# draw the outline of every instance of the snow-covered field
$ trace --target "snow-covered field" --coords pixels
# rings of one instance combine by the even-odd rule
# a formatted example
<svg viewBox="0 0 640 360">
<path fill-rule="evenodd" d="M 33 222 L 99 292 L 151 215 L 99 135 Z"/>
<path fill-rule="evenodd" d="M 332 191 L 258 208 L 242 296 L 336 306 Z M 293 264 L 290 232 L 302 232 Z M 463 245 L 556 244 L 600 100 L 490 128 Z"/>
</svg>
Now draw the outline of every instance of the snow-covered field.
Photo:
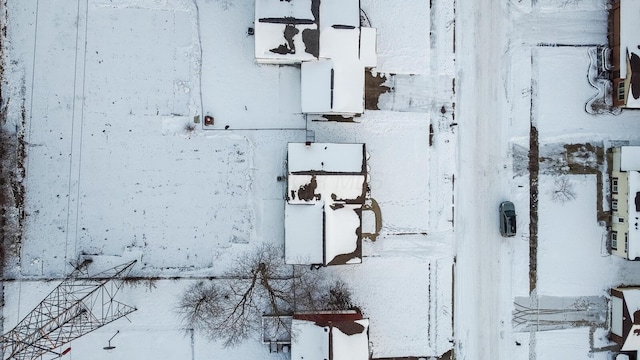
<svg viewBox="0 0 640 360">
<path fill-rule="evenodd" d="M 132 260 L 139 260 L 131 275 L 158 278 L 152 286 L 125 286 L 119 299 L 139 310 L 71 343 L 70 359 L 131 359 L 286 358 L 286 354 L 271 354 L 257 337 L 231 349 L 184 329 L 175 309 L 181 293 L 196 279 L 222 274 L 236 256 L 264 242 L 283 245 L 284 183 L 277 178 L 285 174 L 286 143 L 304 142 L 310 129 L 318 142 L 363 142 L 368 146 L 371 195 L 381 209 L 382 227 L 375 241 L 365 240 L 362 265 L 347 265 L 325 270 L 327 275 L 342 279 L 352 289 L 354 300 L 370 320 L 370 338 L 374 357 L 415 356 L 439 356 L 452 348 L 454 251 L 452 207 L 454 187 L 456 136 L 451 124 L 454 105 L 453 5 L 412 0 L 402 6 L 376 1 L 361 1 L 369 22 L 378 29 L 379 66 L 373 72 L 397 77 L 399 96 L 382 95 L 379 111 L 368 111 L 354 123 L 327 122 L 300 114 L 299 68 L 258 65 L 253 58 L 253 37 L 246 31 L 254 22 L 254 0 L 201 0 L 29 0 L 7 4 L 8 34 L 4 46 L 6 62 L 4 96 L 12 99 L 8 105 L 7 132 L 23 127 L 27 148 L 24 234 L 19 254 L 10 259 L 4 293 L 4 332 L 11 329 L 68 273 L 79 258 L 92 257 L 94 272 Z M 116 331 L 115 350 L 102 350 Z M 216 118 L 213 126 L 202 125 L 204 114 Z M 24 98 L 25 124 L 20 123 L 21 102 Z M 429 92 L 419 86 L 430 82 Z"/>
<path fill-rule="evenodd" d="M 609 286 L 640 283 L 640 264 L 607 255 L 605 227 L 598 220 L 598 203 L 606 209 L 607 177 L 590 174 L 567 174 L 541 169 L 538 184 L 537 280 L 530 294 L 529 240 L 530 186 L 527 158 L 531 125 L 537 128 L 540 148 L 551 152 L 568 144 L 590 144 L 603 150 L 619 143 L 640 144 L 638 114 L 626 110 L 619 115 L 590 115 L 584 105 L 598 92 L 587 81 L 590 47 L 606 43 L 606 0 L 484 0 L 468 2 L 409 0 L 401 2 L 361 0 L 367 19 L 378 32 L 378 66 L 372 72 L 383 75 L 394 90 L 380 96 L 377 110 L 368 110 L 355 122 L 333 122 L 300 113 L 299 67 L 258 65 L 253 56 L 253 37 L 246 31 L 254 22 L 254 0 L 26 0 L 7 3 L 7 37 L 3 44 L 5 67 L 2 95 L 8 112 L 4 132 L 24 131 L 27 148 L 24 234 L 19 254 L 9 259 L 4 286 L 3 331 L 11 330 L 58 282 L 81 256 L 93 257 L 95 270 L 137 259 L 132 275 L 159 278 L 153 285 L 124 286 L 121 299 L 139 310 L 73 342 L 69 359 L 280 359 L 288 354 L 274 354 L 256 337 L 230 349 L 185 328 L 175 311 L 180 294 L 197 279 L 223 274 L 237 255 L 264 242 L 282 245 L 284 238 L 284 181 L 287 142 L 304 142 L 311 133 L 317 142 L 366 143 L 372 198 L 380 205 L 382 226 L 376 240 L 363 242 L 363 263 L 322 269 L 329 276 L 340 278 L 352 289 L 354 300 L 370 320 L 370 339 L 374 358 L 410 356 L 437 357 L 454 348 L 456 359 L 611 359 L 606 325 L 575 327 L 570 324 L 552 331 L 525 331 L 513 321 L 516 300 L 606 298 Z M 518 235 L 510 240 L 498 236 L 497 204 L 502 200 L 513 200 L 518 212 Z M 557 178 L 564 177 L 576 195 L 564 203 L 552 197 Z M 102 350 L 118 330 L 113 351 Z M 201 124 L 205 114 L 216 118 L 212 126 Z M 537 324 L 534 315 L 526 318 L 527 324 Z"/>
</svg>

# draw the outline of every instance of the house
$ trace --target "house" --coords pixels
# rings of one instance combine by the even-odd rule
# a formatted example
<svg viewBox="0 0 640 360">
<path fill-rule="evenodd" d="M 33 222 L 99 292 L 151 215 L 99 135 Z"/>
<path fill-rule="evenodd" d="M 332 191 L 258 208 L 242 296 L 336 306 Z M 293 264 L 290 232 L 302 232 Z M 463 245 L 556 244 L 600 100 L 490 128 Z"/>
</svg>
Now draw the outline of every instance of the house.
<svg viewBox="0 0 640 360">
<path fill-rule="evenodd" d="M 364 110 L 364 69 L 376 66 L 376 29 L 360 27 L 360 11 L 359 0 L 256 0 L 255 13 L 255 55 L 257 63 L 268 64 L 299 64 L 301 69 L 301 104 L 303 113 L 345 115 L 361 114 Z"/>
<path fill-rule="evenodd" d="M 640 2 L 636 0 L 614 0 L 609 11 L 608 32 L 608 40 L 611 51 L 611 77 L 613 88 L 613 105 L 626 108 L 640 108 Z"/>
<path fill-rule="evenodd" d="M 370 356 L 368 335 L 369 319 L 363 319 L 361 313 L 354 311 L 323 311 L 325 312 L 301 313 L 294 314 L 291 326 L 291 360 L 311 360 L 315 359 L 324 360 L 368 360 Z"/>
<path fill-rule="evenodd" d="M 621 351 L 628 352 L 633 355 L 637 355 L 637 353 L 640 349 L 640 287 L 621 287 L 610 289 L 611 301 L 611 324 L 609 338 L 621 346 Z"/>
<path fill-rule="evenodd" d="M 331 265 L 361 263 L 362 251 L 362 209 L 364 205 L 366 190 L 366 156 L 364 144 L 296 143 L 289 143 L 288 148 L 287 175 L 287 190 L 285 206 L 285 262 L 289 264 L 302 264 Z"/>
<path fill-rule="evenodd" d="M 640 220 L 640 146 L 624 146 L 613 149 L 613 166 L 611 176 L 611 226 L 610 243 L 611 253 L 632 260 L 640 259 L 640 232 L 639 228 Z"/>
</svg>

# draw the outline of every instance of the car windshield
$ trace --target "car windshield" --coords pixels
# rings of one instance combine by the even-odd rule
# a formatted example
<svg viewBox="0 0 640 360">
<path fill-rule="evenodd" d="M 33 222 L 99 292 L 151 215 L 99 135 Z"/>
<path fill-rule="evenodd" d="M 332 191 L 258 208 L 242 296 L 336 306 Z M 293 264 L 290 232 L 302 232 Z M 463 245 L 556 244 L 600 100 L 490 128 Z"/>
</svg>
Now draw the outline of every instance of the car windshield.
<svg viewBox="0 0 640 360">
<path fill-rule="evenodd" d="M 510 233 L 515 233 L 516 231 L 516 219 L 515 214 L 512 213 L 512 214 L 507 213 L 507 218 L 508 228 Z"/>
</svg>

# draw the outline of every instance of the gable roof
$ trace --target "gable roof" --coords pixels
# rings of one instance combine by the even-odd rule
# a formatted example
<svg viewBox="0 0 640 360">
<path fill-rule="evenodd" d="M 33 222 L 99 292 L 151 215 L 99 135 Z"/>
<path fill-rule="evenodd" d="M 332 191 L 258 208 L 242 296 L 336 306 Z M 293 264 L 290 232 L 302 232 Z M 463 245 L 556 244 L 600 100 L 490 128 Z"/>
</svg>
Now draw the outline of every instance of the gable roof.
<svg viewBox="0 0 640 360">
<path fill-rule="evenodd" d="M 361 262 L 361 211 L 364 201 L 366 183 L 365 144 L 333 144 L 313 143 L 308 145 L 304 144 L 289 144 L 288 157 L 287 200 L 285 206 L 285 262 L 289 264 L 318 264 L 329 265 Z"/>
<path fill-rule="evenodd" d="M 309 314 L 301 315 L 295 314 L 292 322 L 291 331 L 292 335 L 291 354 L 291 360 L 369 360 L 368 335 L 369 319 L 363 319 L 359 313 L 340 313 Z"/>
<path fill-rule="evenodd" d="M 360 27 L 360 9 L 358 0 L 256 0 L 255 37 L 255 56 L 258 63 L 301 64 L 301 105 L 303 113 L 354 115 L 364 112 L 364 67 L 373 67 L 376 63 L 376 29 Z"/>
<path fill-rule="evenodd" d="M 631 316 L 637 311 L 640 310 L 640 288 L 636 287 L 631 288 L 618 288 L 618 290 L 622 292 L 626 306 Z M 632 322 L 635 319 L 631 319 Z"/>
<path fill-rule="evenodd" d="M 633 325 L 627 336 L 621 349 L 623 351 L 636 351 L 640 350 L 640 325 Z"/>
<path fill-rule="evenodd" d="M 640 108 L 640 87 L 640 72 L 640 68 L 636 69 L 640 64 L 640 1 L 634 0 L 620 0 L 620 46 L 619 50 L 620 68 L 620 74 L 621 78 L 625 78 L 625 82 L 628 87 L 625 106 L 632 108 Z M 635 76 L 631 73 L 635 73 L 636 80 L 632 80 Z M 638 95 L 638 98 L 634 98 L 634 94 Z"/>
</svg>

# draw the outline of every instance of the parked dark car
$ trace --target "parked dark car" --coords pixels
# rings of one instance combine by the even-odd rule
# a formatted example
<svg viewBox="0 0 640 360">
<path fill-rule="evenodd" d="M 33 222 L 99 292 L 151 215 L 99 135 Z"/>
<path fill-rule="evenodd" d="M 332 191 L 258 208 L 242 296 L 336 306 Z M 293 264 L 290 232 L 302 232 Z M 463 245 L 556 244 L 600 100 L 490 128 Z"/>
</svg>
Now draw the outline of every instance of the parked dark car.
<svg viewBox="0 0 640 360">
<path fill-rule="evenodd" d="M 512 237 L 516 235 L 516 216 L 515 207 L 513 203 L 509 201 L 505 201 L 500 204 L 499 208 L 500 228 L 500 234 L 504 237 Z"/>
</svg>

